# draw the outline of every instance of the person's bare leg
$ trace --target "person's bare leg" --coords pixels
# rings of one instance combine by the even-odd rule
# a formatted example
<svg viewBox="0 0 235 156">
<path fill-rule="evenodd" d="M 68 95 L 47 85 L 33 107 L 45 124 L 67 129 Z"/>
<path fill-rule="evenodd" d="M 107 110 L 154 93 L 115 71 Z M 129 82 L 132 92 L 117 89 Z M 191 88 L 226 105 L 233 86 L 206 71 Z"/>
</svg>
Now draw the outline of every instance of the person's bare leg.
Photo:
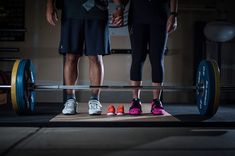
<svg viewBox="0 0 235 156">
<path fill-rule="evenodd" d="M 151 113 L 154 115 L 163 115 L 164 113 L 164 109 L 162 103 L 160 99 L 161 98 L 161 94 L 162 90 L 156 89 L 154 89 L 153 92 L 153 100 L 151 108 Z M 162 83 L 152 83 L 152 86 L 162 86 Z"/>
<path fill-rule="evenodd" d="M 160 100 L 162 90 L 158 90 L 154 89 L 153 92 L 153 99 L 159 99 Z M 152 86 L 162 86 L 162 83 L 152 83 Z"/>
<path fill-rule="evenodd" d="M 90 82 L 92 86 L 99 86 L 103 84 L 104 70 L 102 56 L 100 55 L 98 56 L 89 56 L 89 74 Z M 100 89 L 92 89 L 92 94 L 88 103 L 89 109 L 89 114 L 92 115 L 100 115 L 102 111 L 101 108 L 102 106 L 99 101 Z"/>
<path fill-rule="evenodd" d="M 140 89 L 133 89 L 132 93 L 133 95 L 133 99 L 131 103 L 131 106 L 129 110 L 129 114 L 132 115 L 140 115 L 142 112 L 140 97 Z M 142 83 L 142 81 L 131 81 L 131 86 L 140 86 Z"/>
<path fill-rule="evenodd" d="M 77 65 L 79 61 L 80 56 L 78 55 L 68 54 L 67 53 L 65 57 L 64 70 L 64 77 L 65 85 L 75 85 L 78 77 L 78 74 Z M 78 112 L 77 107 L 76 97 L 75 94 L 75 90 L 66 90 L 66 99 L 67 99 L 63 109 L 62 112 L 65 115 L 72 115 Z"/>
<path fill-rule="evenodd" d="M 97 55 L 99 56 L 89 56 L 89 74 L 90 82 L 92 86 L 101 86 L 103 84 L 104 72 L 103 60 L 101 55 Z M 100 89 L 93 89 L 92 92 L 92 96 L 95 96 L 99 98 L 100 93 Z"/>
<path fill-rule="evenodd" d="M 133 99 L 140 99 L 140 90 L 138 89 L 134 89 L 132 92 L 133 96 Z M 131 86 L 139 86 L 143 83 L 141 81 L 131 81 Z"/>
<path fill-rule="evenodd" d="M 65 58 L 64 71 L 64 77 L 65 85 L 75 85 L 78 78 L 78 72 L 79 74 L 77 66 L 81 56 L 79 55 L 70 54 L 66 54 Z M 75 94 L 75 90 L 66 90 L 66 93 L 69 95 Z"/>
</svg>

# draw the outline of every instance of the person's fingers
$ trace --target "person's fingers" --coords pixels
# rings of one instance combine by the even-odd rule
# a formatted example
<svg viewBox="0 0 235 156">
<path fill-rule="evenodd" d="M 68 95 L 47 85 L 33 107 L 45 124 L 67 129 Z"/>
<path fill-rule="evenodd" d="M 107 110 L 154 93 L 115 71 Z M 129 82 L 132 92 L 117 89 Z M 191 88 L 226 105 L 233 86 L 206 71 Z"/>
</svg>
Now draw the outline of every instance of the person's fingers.
<svg viewBox="0 0 235 156">
<path fill-rule="evenodd" d="M 57 21 L 58 21 L 58 17 L 57 10 L 56 9 L 52 7 L 48 7 L 47 10 L 46 15 L 48 23 L 54 26 L 55 26 Z"/>
<path fill-rule="evenodd" d="M 123 24 L 123 19 L 118 19 L 120 20 L 115 20 L 113 24 L 115 26 L 122 26 Z"/>
<path fill-rule="evenodd" d="M 51 15 L 50 22 L 49 23 L 54 26 L 55 26 L 55 19 L 53 15 Z"/>
<path fill-rule="evenodd" d="M 58 21 L 58 15 L 56 11 L 55 10 L 54 17 L 55 15 L 55 20 Z"/>
<path fill-rule="evenodd" d="M 111 20 L 112 24 L 116 23 L 115 22 L 116 16 L 114 13 Z"/>
<path fill-rule="evenodd" d="M 122 26 L 123 24 L 123 20 L 121 18 L 120 20 L 116 22 L 117 27 L 118 26 Z"/>
<path fill-rule="evenodd" d="M 49 23 L 54 26 L 55 24 L 53 20 L 53 16 L 51 14 L 49 18 Z"/>
<path fill-rule="evenodd" d="M 122 20 L 123 18 L 120 16 L 115 18 L 115 22 L 118 22 Z"/>
<path fill-rule="evenodd" d="M 119 26 L 123 25 L 123 17 L 121 16 L 116 16 L 118 17 L 113 17 L 112 20 L 112 24 L 115 26 Z"/>
<path fill-rule="evenodd" d="M 57 19 L 58 21 L 56 13 L 53 13 L 52 17 L 52 21 L 53 25 L 56 25 Z"/>
<path fill-rule="evenodd" d="M 53 15 L 51 13 L 47 13 L 47 20 L 49 24 L 54 25 L 55 25 L 54 21 L 53 20 Z"/>
</svg>

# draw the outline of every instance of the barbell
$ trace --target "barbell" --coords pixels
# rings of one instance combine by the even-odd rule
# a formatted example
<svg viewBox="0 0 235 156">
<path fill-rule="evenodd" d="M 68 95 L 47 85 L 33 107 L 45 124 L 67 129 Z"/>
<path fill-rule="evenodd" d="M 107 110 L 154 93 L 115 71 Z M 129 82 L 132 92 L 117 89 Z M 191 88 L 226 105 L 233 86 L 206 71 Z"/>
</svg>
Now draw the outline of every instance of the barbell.
<svg viewBox="0 0 235 156">
<path fill-rule="evenodd" d="M 135 89 L 148 90 L 154 90 L 179 91 L 195 91 L 196 95 L 196 101 L 198 109 L 201 115 L 206 116 L 212 116 L 216 113 L 219 106 L 220 94 L 220 90 L 223 89 L 229 90 L 233 87 L 220 87 L 220 71 L 217 64 L 215 60 L 202 60 L 198 67 L 196 81 L 195 86 L 100 86 L 78 85 L 69 86 L 67 85 L 41 85 L 35 83 L 35 73 L 34 66 L 31 60 L 27 59 L 15 60 L 12 70 L 11 81 L 11 85 L 0 85 L 0 89 L 11 89 L 11 99 L 14 111 L 19 115 L 23 115 L 29 113 L 33 113 L 35 110 L 35 102 L 36 90 L 62 90 L 66 89 L 81 90 L 99 89 L 106 90 L 114 90 L 127 91 Z"/>
</svg>

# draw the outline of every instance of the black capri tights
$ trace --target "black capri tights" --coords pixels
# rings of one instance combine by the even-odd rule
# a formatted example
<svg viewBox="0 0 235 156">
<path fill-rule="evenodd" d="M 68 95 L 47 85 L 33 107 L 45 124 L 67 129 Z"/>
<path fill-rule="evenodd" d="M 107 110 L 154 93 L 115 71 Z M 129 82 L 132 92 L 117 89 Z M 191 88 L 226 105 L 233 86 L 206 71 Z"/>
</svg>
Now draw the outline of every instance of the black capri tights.
<svg viewBox="0 0 235 156">
<path fill-rule="evenodd" d="M 132 50 L 132 61 L 130 75 L 130 79 L 133 81 L 142 81 L 142 70 L 147 54 L 149 54 L 150 64 L 151 62 L 152 76 L 152 82 L 157 83 L 162 83 L 163 81 L 164 69 L 164 64 L 163 66 L 164 61 L 163 56 L 164 58 L 164 53 L 166 45 L 167 39 L 166 25 L 164 24 L 141 24 L 137 23 L 139 24 L 133 24 L 129 27 L 131 44 Z"/>
</svg>

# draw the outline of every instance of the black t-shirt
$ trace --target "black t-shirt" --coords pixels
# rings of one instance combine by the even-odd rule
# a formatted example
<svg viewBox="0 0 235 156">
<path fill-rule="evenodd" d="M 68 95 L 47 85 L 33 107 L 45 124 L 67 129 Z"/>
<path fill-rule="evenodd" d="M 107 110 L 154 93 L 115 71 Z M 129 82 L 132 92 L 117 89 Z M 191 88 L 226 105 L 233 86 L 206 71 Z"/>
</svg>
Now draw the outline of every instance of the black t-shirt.
<svg viewBox="0 0 235 156">
<path fill-rule="evenodd" d="M 107 20 L 108 18 L 108 0 L 63 0 L 62 15 L 63 18 L 78 19 L 98 19 Z"/>
<path fill-rule="evenodd" d="M 129 22 L 140 23 L 166 23 L 167 18 L 169 13 L 170 3 L 169 5 L 169 0 L 133 0 L 130 2 L 129 15 Z"/>
</svg>

